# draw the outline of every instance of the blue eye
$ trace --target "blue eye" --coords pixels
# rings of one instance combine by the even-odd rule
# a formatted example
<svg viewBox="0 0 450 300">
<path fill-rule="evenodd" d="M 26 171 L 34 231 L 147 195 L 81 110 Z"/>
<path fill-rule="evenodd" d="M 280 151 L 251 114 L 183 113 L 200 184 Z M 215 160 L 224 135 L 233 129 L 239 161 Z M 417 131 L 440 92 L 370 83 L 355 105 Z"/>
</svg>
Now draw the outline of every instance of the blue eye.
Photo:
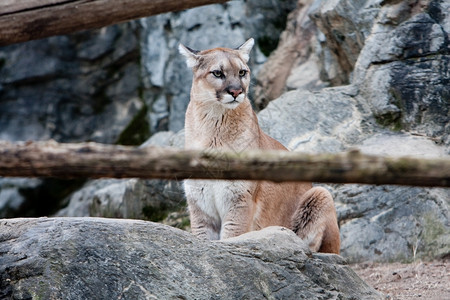
<svg viewBox="0 0 450 300">
<path fill-rule="evenodd" d="M 216 78 L 220 78 L 224 77 L 224 75 L 222 71 L 218 70 L 215 70 L 211 72 Z"/>
</svg>

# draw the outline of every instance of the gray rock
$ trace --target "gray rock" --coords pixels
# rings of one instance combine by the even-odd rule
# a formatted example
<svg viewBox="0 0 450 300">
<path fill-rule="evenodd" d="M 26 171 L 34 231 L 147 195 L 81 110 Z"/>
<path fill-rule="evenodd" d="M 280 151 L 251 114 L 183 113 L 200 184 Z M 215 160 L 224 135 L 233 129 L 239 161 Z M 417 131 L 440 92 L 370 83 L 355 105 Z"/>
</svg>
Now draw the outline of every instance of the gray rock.
<svg viewBox="0 0 450 300">
<path fill-rule="evenodd" d="M 294 89 L 303 89 L 316 91 L 328 86 L 338 86 L 349 83 L 351 79 L 351 75 L 360 52 L 380 10 L 381 1 L 377 0 L 357 1 L 348 0 L 332 1 L 308 0 L 299 3 L 296 9 L 289 16 L 286 28 L 282 34 L 277 48 L 270 56 L 257 75 L 257 83 L 255 89 L 255 102 L 258 109 L 264 108 L 268 102 L 279 97 L 283 91 Z"/>
<path fill-rule="evenodd" d="M 341 254 L 347 259 L 353 262 L 366 261 L 411 261 L 418 258 L 429 259 L 445 257 L 450 254 L 450 191 L 443 189 L 428 189 L 417 187 L 411 187 L 344 185 L 330 185 L 326 187 L 333 193 L 337 209 L 341 235 Z M 354 148 L 359 148 L 361 152 L 374 155 L 404 156 L 411 155 L 430 158 L 448 156 L 446 147 L 437 145 L 434 140 L 427 137 L 388 131 L 376 125 L 371 119 L 369 111 L 352 87 L 323 89 L 319 92 L 292 91 L 284 94 L 278 99 L 271 101 L 267 107 L 257 115 L 263 129 L 292 150 L 315 153 L 322 152 L 337 152 Z"/>
<path fill-rule="evenodd" d="M 21 190 L 26 189 L 33 189 L 37 187 L 41 184 L 41 180 L 37 179 L 17 178 L 0 178 L 0 218 L 6 218 L 14 216 L 17 212 L 21 210 L 22 205 L 27 202 L 25 196 L 20 193 Z"/>
<path fill-rule="evenodd" d="M 339 256 L 310 254 L 302 240 L 289 230 L 277 226 L 221 242 L 202 241 L 185 232 L 167 226 L 141 221 L 89 218 L 42 219 L 13 219 L 0 221 L 0 247 L 2 254 L 0 268 L 1 279 L 0 288 L 2 298 L 27 299 L 31 298 L 54 299 L 167 299 L 324 299 L 383 299 L 381 295 L 362 281 L 344 262 Z"/>
<path fill-rule="evenodd" d="M 79 217 L 90 216 L 91 207 L 93 204 L 93 199 L 97 191 L 100 191 L 105 188 L 112 185 L 116 185 L 123 180 L 113 179 L 105 179 L 103 180 L 93 180 L 88 182 L 82 187 L 78 190 L 69 196 L 64 202 L 67 202 L 67 206 L 57 212 L 54 216 L 65 217 Z M 118 211 L 115 216 L 119 215 Z"/>
<path fill-rule="evenodd" d="M 136 114 L 144 108 L 144 104 L 139 97 L 139 90 L 141 85 L 139 67 L 139 44 L 132 23 L 108 27 L 94 31 L 78 33 L 67 36 L 59 36 L 0 48 L 0 82 L 4 87 L 0 93 L 0 139 L 13 141 L 22 140 L 46 140 L 51 138 L 61 142 L 95 141 L 105 143 L 113 143 L 117 141 L 121 133 L 133 119 Z"/>
<path fill-rule="evenodd" d="M 404 133 L 381 132 L 370 136 L 359 144 L 358 145 L 358 149 L 365 154 L 385 156 L 411 156 L 427 158 L 432 158 L 445 157 L 447 154 L 444 147 L 438 145 L 431 139 L 421 136 L 416 136 Z"/>
<path fill-rule="evenodd" d="M 418 259 L 425 259 L 442 258 L 448 256 L 450 252 L 450 228 L 449 223 L 450 215 L 449 206 L 450 192 L 445 189 L 432 189 L 404 187 L 343 185 L 330 187 L 333 192 L 336 202 L 342 242 L 341 254 L 347 259 L 354 262 L 370 260 L 371 261 L 412 261 Z"/>
<path fill-rule="evenodd" d="M 282 91 L 297 88 L 317 90 L 317 86 L 351 83 L 360 97 L 360 102 L 368 104 L 373 115 L 378 123 L 390 129 L 408 131 L 435 138 L 445 145 L 449 145 L 450 119 L 450 78 L 447 72 L 450 60 L 449 31 L 450 18 L 448 11 L 449 5 L 444 1 L 423 1 L 412 4 L 404 1 L 384 1 L 374 0 L 362 1 L 340 0 L 338 1 L 306 1 L 296 10 L 290 18 L 279 47 L 275 50 L 262 69 L 264 73 L 258 75 L 257 96 L 255 100 L 259 108 L 264 107 L 268 101 L 277 98 Z"/>
<path fill-rule="evenodd" d="M 351 95 L 352 89 L 345 87 L 343 88 L 328 88 L 316 93 L 298 90 L 285 93 L 279 98 L 269 103 L 268 107 L 258 114 L 258 119 L 263 130 L 291 150 L 314 153 L 343 151 L 350 146 L 362 141 L 363 121 L 363 113 L 358 107 L 358 103 Z"/>
<path fill-rule="evenodd" d="M 359 54 L 364 45 L 366 39 L 379 12 L 382 1 L 378 0 L 352 1 L 354 0 L 340 0 L 338 1 L 316 1 L 312 6 L 317 7 L 310 12 L 310 16 L 323 34 L 325 38 L 320 39 L 323 50 L 319 53 L 320 61 L 325 61 L 322 65 L 324 80 L 330 81 L 334 85 L 342 85 L 350 82 L 350 75 L 359 56 Z"/>
<path fill-rule="evenodd" d="M 65 217 L 86 217 L 88 216 L 97 217 L 124 218 L 160 221 L 164 219 L 170 211 L 176 210 L 185 205 L 184 193 L 180 181 L 126 179 L 122 180 L 116 179 L 108 179 L 106 180 L 94 180 L 89 182 L 79 190 L 74 193 L 67 199 L 68 205 L 64 208 L 56 213 L 56 216 Z"/>
<path fill-rule="evenodd" d="M 162 220 L 172 211 L 185 207 L 185 198 L 181 181 L 159 180 L 123 179 L 100 179 L 89 181 L 81 188 L 72 194 L 65 200 L 67 206 L 57 212 L 54 216 L 65 217 L 105 217 L 139 219 L 158 221 Z M 184 144 L 183 130 L 176 134 L 172 132 L 158 132 L 147 141 L 140 147 L 145 147 L 153 145 L 182 148 Z"/>
<path fill-rule="evenodd" d="M 54 178 L 45 178 L 41 179 L 35 178 L 6 178 L 0 178 L 0 218 L 12 218 L 18 215 L 25 217 L 30 217 L 38 215 L 49 215 L 53 214 L 62 207 L 61 203 L 61 199 L 63 199 L 83 185 L 84 180 L 66 180 Z"/>
<path fill-rule="evenodd" d="M 450 87 L 448 68 L 450 60 L 448 42 L 450 18 L 448 3 L 440 1 L 425 1 L 414 3 L 402 1 L 337 1 L 308 2 L 312 18 L 325 35 L 316 34 L 317 38 L 290 55 L 301 55 L 309 47 L 316 50 L 316 57 L 324 57 L 321 79 L 339 82 L 351 81 L 351 86 L 335 89 L 326 88 L 314 93 L 301 91 L 290 92 L 271 102 L 259 115 L 260 122 L 267 132 L 293 150 L 309 152 L 336 152 L 356 147 L 368 154 L 396 156 L 401 155 L 414 155 L 422 157 L 441 157 L 450 154 L 450 117 L 449 113 Z M 373 261 L 412 260 L 418 258 L 430 259 L 449 256 L 450 227 L 449 220 L 450 192 L 445 189 L 431 189 L 387 186 L 383 187 L 352 185 L 329 185 L 329 189 L 333 192 L 341 225 L 342 255 L 352 261 L 369 260 Z M 287 86 L 302 85 L 302 78 L 317 78 L 317 67 L 301 68 L 306 65 L 302 61 L 292 72 L 300 70 L 309 72 L 290 76 Z M 300 32 L 305 23 L 293 23 L 287 27 L 293 32 Z M 290 18 L 291 22 L 304 17 L 305 7 L 297 18 Z M 278 58 L 269 57 L 268 63 Z M 332 55 L 326 60 L 327 53 Z"/>
<path fill-rule="evenodd" d="M 280 36 L 280 40 L 277 47 L 258 72 L 252 74 L 256 79 L 256 83 L 253 94 L 255 106 L 257 110 L 262 109 L 267 106 L 268 102 L 278 97 L 287 90 L 299 88 L 311 90 L 318 90 L 329 83 L 322 81 L 320 76 L 321 70 L 316 48 L 321 48 L 317 40 L 318 29 L 309 17 L 309 13 L 319 4 L 311 0 L 305 1 L 299 2 L 296 9 L 289 14 L 286 28 Z"/>
<path fill-rule="evenodd" d="M 450 140 L 449 134 L 450 114 L 450 77 L 447 71 L 450 63 L 450 56 L 448 23 L 450 19 L 448 12 L 448 5 L 438 1 L 427 1 L 423 3 L 410 6 L 403 2 L 388 4 L 382 7 L 377 23 L 373 26 L 355 66 L 354 83 L 360 86 L 362 95 L 370 105 L 373 113 L 378 122 L 383 125 L 397 130 L 401 129 L 433 137 L 448 145 Z"/>
</svg>

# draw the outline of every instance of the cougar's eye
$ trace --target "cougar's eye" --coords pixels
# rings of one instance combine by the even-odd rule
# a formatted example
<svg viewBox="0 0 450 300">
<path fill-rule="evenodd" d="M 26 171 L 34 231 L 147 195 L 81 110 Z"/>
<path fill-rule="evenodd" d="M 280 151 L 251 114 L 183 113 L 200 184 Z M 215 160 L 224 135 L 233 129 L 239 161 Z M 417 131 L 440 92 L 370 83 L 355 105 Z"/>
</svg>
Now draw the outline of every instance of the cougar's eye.
<svg viewBox="0 0 450 300">
<path fill-rule="evenodd" d="M 243 69 L 239 71 L 239 75 L 240 77 L 244 77 L 247 73 L 247 70 L 243 70 Z"/>
<path fill-rule="evenodd" d="M 211 72 L 216 78 L 222 78 L 224 75 L 222 71 L 218 70 L 215 70 Z"/>
</svg>

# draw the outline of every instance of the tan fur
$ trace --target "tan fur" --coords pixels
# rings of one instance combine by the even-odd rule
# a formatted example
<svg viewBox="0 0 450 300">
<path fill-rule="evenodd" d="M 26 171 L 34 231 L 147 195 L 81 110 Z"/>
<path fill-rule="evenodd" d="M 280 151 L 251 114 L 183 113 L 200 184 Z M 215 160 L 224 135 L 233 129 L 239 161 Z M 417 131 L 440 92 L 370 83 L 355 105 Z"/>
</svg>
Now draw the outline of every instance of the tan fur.
<svg viewBox="0 0 450 300">
<path fill-rule="evenodd" d="M 291 229 L 308 242 L 312 251 L 339 253 L 340 245 L 339 232 L 333 199 L 328 191 L 320 187 L 312 187 L 312 183 L 276 183 L 264 181 L 186 180 L 185 189 L 191 217 L 192 234 L 209 239 L 221 239 L 236 236 L 252 230 L 256 230 L 273 225 L 283 226 Z M 180 45 L 180 52 L 186 56 L 188 65 L 193 69 L 194 77 L 191 92 L 191 99 L 186 112 L 185 131 L 185 144 L 187 149 L 200 149 L 217 148 L 235 151 L 242 151 L 250 149 L 268 149 L 287 150 L 284 146 L 263 132 L 260 127 L 247 95 L 250 82 L 250 72 L 247 63 L 253 40 L 251 39 L 237 49 L 219 48 L 198 52 Z M 243 77 L 242 69 L 246 71 Z M 217 77 L 221 73 L 223 77 Z"/>
</svg>

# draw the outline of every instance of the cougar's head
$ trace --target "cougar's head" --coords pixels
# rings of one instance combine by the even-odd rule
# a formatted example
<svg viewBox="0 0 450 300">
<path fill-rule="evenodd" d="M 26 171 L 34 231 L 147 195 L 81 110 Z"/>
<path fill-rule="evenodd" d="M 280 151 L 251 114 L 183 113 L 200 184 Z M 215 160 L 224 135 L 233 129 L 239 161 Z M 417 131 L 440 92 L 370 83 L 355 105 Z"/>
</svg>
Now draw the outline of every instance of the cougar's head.
<svg viewBox="0 0 450 300">
<path fill-rule="evenodd" d="M 180 53 L 185 56 L 188 67 L 192 69 L 194 74 L 192 92 L 192 96 L 198 101 L 219 103 L 226 108 L 233 109 L 243 102 L 247 95 L 250 82 L 250 70 L 247 64 L 249 58 L 249 54 L 254 44 L 252 37 L 239 47 L 235 49 L 223 48 L 217 48 L 201 51 L 197 51 L 180 44 L 179 49 Z"/>
</svg>

